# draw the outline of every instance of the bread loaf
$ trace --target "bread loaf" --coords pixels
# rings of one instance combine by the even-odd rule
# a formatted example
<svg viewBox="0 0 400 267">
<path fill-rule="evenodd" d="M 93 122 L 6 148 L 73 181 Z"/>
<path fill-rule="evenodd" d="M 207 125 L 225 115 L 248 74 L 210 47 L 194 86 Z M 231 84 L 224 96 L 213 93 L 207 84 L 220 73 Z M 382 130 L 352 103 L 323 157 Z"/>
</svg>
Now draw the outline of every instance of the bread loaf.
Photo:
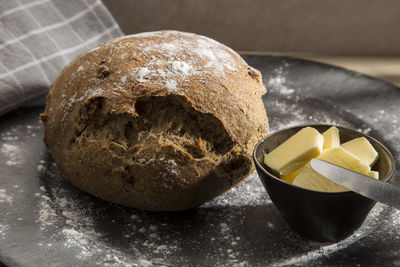
<svg viewBox="0 0 400 267">
<path fill-rule="evenodd" d="M 268 133 L 268 122 L 261 96 L 266 93 L 259 71 L 252 68 L 233 50 L 211 39 L 199 35 L 174 31 L 161 31 L 132 35 L 104 43 L 79 56 L 63 69 L 53 84 L 47 98 L 46 109 L 41 115 L 45 131 L 44 141 L 50 150 L 57 164 L 75 185 L 87 192 L 102 199 L 139 209 L 161 211 L 185 210 L 199 205 L 217 196 L 240 182 L 253 170 L 251 153 L 256 142 Z"/>
</svg>

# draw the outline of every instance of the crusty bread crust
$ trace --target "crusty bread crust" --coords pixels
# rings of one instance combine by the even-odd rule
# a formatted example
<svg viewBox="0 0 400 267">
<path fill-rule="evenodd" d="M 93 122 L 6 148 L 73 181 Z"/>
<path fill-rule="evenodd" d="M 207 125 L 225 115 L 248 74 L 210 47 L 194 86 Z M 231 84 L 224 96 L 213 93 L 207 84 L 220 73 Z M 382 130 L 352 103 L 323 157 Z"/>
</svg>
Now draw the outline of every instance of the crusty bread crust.
<svg viewBox="0 0 400 267">
<path fill-rule="evenodd" d="M 268 133 L 268 122 L 261 96 L 266 93 L 259 71 L 252 68 L 233 50 L 211 39 L 199 35 L 174 31 L 159 31 L 128 36 L 102 44 L 76 58 L 59 74 L 48 95 L 46 108 L 41 116 L 45 130 L 44 140 L 58 165 L 67 175 L 74 185 L 97 197 L 127 206 L 145 210 L 168 211 L 182 210 L 195 207 L 217 196 L 243 180 L 253 169 L 251 155 L 254 144 Z"/>
</svg>

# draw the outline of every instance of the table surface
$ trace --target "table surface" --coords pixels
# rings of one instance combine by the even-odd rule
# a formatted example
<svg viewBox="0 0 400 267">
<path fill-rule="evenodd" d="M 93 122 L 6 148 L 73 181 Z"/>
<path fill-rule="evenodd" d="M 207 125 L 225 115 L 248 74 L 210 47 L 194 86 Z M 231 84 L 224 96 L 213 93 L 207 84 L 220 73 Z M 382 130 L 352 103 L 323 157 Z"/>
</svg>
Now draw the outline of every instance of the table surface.
<svg viewBox="0 0 400 267">
<path fill-rule="evenodd" d="M 249 55 L 265 55 L 286 56 L 300 58 L 333 65 L 365 74 L 387 81 L 400 87 L 400 56 L 360 56 L 340 55 L 324 54 L 302 53 L 286 53 L 266 52 L 262 52 L 242 51 L 239 53 Z"/>
</svg>

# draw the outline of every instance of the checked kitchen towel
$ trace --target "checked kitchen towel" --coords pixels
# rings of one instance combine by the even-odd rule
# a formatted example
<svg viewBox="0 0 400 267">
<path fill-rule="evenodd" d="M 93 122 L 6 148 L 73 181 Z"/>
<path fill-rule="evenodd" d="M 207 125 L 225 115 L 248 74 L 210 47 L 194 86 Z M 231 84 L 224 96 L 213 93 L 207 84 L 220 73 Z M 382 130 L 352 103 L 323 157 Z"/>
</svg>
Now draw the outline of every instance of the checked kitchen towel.
<svg viewBox="0 0 400 267">
<path fill-rule="evenodd" d="M 24 104 L 47 93 L 51 84 L 64 66 L 76 56 L 100 43 L 122 35 L 120 28 L 111 15 L 100 0 L 0 0 L 0 115 L 19 107 Z"/>
</svg>

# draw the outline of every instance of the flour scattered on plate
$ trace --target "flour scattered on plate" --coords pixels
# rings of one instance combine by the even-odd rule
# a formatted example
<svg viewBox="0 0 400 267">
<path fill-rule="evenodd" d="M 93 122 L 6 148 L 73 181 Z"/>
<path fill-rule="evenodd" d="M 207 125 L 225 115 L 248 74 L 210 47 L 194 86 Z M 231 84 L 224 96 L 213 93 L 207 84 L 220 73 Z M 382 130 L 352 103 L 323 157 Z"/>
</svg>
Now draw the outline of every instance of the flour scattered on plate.
<svg viewBox="0 0 400 267">
<path fill-rule="evenodd" d="M 7 193 L 5 189 L 0 189 L 0 203 L 4 203 L 5 202 L 11 204 L 12 204 L 13 200 L 12 202 L 13 198 L 9 195 L 7 195 Z"/>
<path fill-rule="evenodd" d="M 283 95 L 289 95 L 295 92 L 295 89 L 294 89 L 287 87 L 287 83 L 283 66 L 275 69 L 274 72 L 275 76 L 273 76 L 268 80 L 267 84 L 267 88 L 272 88 L 275 90 L 279 90 L 279 93 Z M 286 67 L 289 65 L 285 65 Z"/>
<path fill-rule="evenodd" d="M 21 151 L 19 146 L 14 144 L 4 143 L 2 145 L 0 150 L 4 157 L 5 155 L 6 159 L 6 164 L 9 166 L 13 166 L 22 164 L 21 159 Z"/>
</svg>

